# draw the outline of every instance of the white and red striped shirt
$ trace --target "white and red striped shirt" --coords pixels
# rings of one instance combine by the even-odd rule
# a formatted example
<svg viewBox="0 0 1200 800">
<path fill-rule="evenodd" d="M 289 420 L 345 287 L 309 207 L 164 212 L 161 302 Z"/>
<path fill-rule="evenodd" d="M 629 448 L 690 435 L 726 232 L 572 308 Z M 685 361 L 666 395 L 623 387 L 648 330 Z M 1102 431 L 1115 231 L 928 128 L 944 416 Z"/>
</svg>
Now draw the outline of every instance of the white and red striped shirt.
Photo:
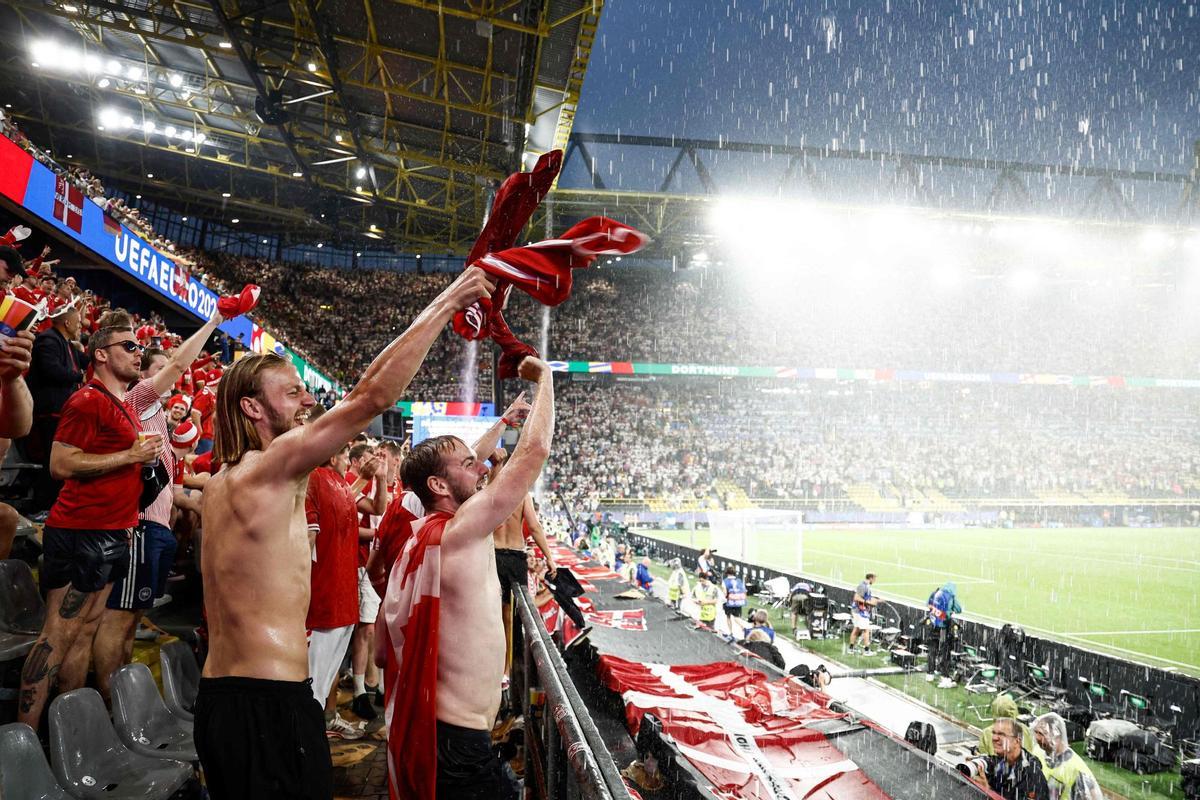
<svg viewBox="0 0 1200 800">
<path fill-rule="evenodd" d="M 168 475 L 174 476 L 176 467 L 174 452 L 170 445 L 169 433 L 166 415 L 162 408 L 161 398 L 154 388 L 152 379 L 145 379 L 134 385 L 125 395 L 125 402 L 140 419 L 142 430 L 148 433 L 155 433 L 162 436 L 163 446 L 160 456 L 167 469 Z M 141 513 L 141 518 L 169 528 L 173 496 L 173 487 L 169 484 L 151 505 Z"/>
</svg>

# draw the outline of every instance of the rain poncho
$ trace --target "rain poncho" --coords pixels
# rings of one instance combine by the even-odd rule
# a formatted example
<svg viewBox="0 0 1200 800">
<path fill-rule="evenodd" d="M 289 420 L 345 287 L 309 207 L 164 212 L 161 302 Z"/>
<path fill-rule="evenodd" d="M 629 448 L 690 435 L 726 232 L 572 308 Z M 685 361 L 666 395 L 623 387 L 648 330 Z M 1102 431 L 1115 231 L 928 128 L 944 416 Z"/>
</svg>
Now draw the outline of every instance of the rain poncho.
<svg viewBox="0 0 1200 800">
<path fill-rule="evenodd" d="M 1044 772 L 1050 789 L 1051 800 L 1103 800 L 1104 796 L 1095 778 L 1082 758 L 1070 748 L 1065 720 L 1056 713 L 1048 713 L 1037 718 L 1031 726 L 1035 734 L 1040 733 L 1047 746 Z"/>
<path fill-rule="evenodd" d="M 687 573 L 682 566 L 680 559 L 673 559 L 671 565 L 673 569 L 668 579 L 668 600 L 673 604 L 677 604 L 684 595 L 690 594 L 691 588 Z"/>
<path fill-rule="evenodd" d="M 956 598 L 956 586 L 954 582 L 947 582 L 930 596 L 928 603 L 930 620 L 934 627 L 939 628 L 946 627 L 949 623 L 951 617 L 955 614 L 961 613 L 963 609 Z"/>
<path fill-rule="evenodd" d="M 998 694 L 991 704 L 991 711 L 994 719 L 1005 718 L 1017 718 L 1019 710 L 1015 701 L 1009 694 Z M 1022 723 L 1018 722 L 1022 735 L 1022 747 L 1037 757 L 1044 765 L 1045 756 L 1030 728 Z M 992 740 L 992 732 L 993 726 L 989 725 L 980 732 L 978 751 L 981 755 L 995 755 Z"/>
</svg>

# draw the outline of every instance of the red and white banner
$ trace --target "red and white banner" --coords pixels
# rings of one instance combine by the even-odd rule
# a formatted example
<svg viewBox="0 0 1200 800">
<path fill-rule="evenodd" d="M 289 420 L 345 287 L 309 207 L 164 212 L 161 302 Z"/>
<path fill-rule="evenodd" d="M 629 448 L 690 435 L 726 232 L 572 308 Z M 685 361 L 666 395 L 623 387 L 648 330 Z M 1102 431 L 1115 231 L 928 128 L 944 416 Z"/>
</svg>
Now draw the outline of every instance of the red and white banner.
<svg viewBox="0 0 1200 800">
<path fill-rule="evenodd" d="M 617 580 L 621 577 L 618 573 L 607 567 L 603 566 L 586 566 L 579 565 L 571 567 L 571 571 L 580 579 L 603 580 Z"/>
<path fill-rule="evenodd" d="M 53 215 L 55 219 L 75 232 L 79 234 L 82 230 L 84 193 L 67 179 L 62 176 L 56 176 L 53 206 Z"/>
<path fill-rule="evenodd" d="M 628 727 L 635 737 L 645 713 L 655 716 L 678 751 L 710 782 L 717 796 L 731 800 L 798 800 L 817 796 L 825 800 L 880 800 L 889 797 L 821 733 L 808 727 L 814 721 L 843 717 L 827 708 L 829 699 L 792 678 L 770 682 L 761 672 L 729 662 L 700 665 L 642 664 L 606 655 L 600 658 L 599 671 L 602 683 L 623 696 Z"/>
<path fill-rule="evenodd" d="M 645 611 L 641 608 L 627 610 L 587 611 L 584 615 L 586 620 L 593 625 L 596 625 L 630 631 L 647 631 L 647 624 L 645 620 Z"/>
</svg>

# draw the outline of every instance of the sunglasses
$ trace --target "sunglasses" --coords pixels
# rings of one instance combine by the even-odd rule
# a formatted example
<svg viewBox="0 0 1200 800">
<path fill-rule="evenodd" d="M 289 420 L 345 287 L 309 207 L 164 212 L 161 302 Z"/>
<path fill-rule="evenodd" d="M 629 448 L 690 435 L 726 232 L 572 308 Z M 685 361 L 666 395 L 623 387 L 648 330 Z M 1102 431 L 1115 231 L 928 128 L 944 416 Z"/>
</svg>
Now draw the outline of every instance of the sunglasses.
<svg viewBox="0 0 1200 800">
<path fill-rule="evenodd" d="M 128 354 L 141 353 L 145 350 L 144 346 L 135 342 L 127 339 L 126 341 L 118 342 L 103 346 L 98 349 L 107 349 L 113 347 L 120 347 Z"/>
</svg>

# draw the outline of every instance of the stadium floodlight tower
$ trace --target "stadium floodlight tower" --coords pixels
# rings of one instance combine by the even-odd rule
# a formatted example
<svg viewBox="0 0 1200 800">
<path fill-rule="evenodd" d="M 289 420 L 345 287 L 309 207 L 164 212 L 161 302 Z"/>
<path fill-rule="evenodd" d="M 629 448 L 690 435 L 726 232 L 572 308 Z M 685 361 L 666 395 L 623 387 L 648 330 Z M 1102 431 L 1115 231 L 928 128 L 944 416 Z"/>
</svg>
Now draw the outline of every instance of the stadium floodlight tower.
<svg viewBox="0 0 1200 800">
<path fill-rule="evenodd" d="M 804 568 L 803 547 L 803 511 L 794 509 L 745 508 L 728 510 L 711 510 L 706 512 L 709 529 L 709 546 L 725 557 L 777 568 L 790 568 L 801 574 Z"/>
</svg>

